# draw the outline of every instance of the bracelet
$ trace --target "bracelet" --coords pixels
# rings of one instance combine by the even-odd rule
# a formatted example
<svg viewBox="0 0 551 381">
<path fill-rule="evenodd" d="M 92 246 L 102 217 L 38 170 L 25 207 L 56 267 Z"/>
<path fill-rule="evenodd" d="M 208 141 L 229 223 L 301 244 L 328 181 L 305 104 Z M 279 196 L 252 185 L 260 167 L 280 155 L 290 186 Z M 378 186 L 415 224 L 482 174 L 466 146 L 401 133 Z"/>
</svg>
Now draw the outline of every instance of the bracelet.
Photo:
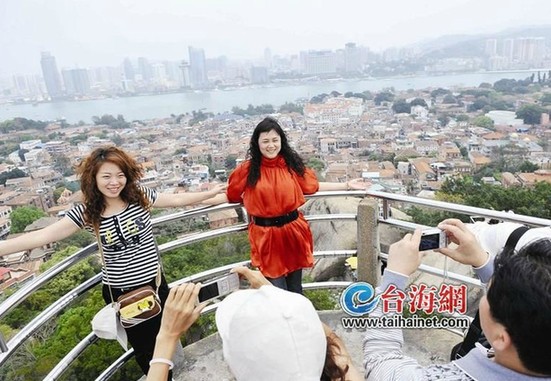
<svg viewBox="0 0 551 381">
<path fill-rule="evenodd" d="M 150 360 L 149 364 L 151 367 L 151 365 L 159 363 L 168 365 L 169 366 L 169 370 L 172 370 L 174 366 L 174 363 L 170 360 L 163 358 L 154 358 Z"/>
</svg>

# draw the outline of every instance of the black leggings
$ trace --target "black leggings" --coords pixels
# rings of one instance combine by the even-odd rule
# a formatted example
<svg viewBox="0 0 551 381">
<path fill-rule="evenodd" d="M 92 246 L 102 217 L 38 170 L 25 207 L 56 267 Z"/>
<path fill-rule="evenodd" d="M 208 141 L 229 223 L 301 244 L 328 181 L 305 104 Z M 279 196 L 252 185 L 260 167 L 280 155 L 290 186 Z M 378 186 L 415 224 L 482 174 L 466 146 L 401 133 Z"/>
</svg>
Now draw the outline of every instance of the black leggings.
<svg viewBox="0 0 551 381">
<path fill-rule="evenodd" d="M 143 372 L 146 375 L 149 369 L 149 362 L 152 358 L 154 350 L 156 338 L 160 328 L 162 313 L 155 317 L 145 321 L 130 328 L 125 329 L 130 343 L 134 350 L 135 358 Z M 111 288 L 115 301 L 121 295 L 135 289 L 150 284 L 154 289 L 156 288 L 155 279 L 141 285 L 125 289 Z M 164 274 L 161 279 L 161 283 L 158 292 L 163 308 L 169 293 L 169 289 Z M 108 286 L 104 284 L 102 290 L 102 294 L 104 301 L 108 304 L 112 301 Z M 168 380 L 172 380 L 172 371 L 169 371 Z"/>
</svg>

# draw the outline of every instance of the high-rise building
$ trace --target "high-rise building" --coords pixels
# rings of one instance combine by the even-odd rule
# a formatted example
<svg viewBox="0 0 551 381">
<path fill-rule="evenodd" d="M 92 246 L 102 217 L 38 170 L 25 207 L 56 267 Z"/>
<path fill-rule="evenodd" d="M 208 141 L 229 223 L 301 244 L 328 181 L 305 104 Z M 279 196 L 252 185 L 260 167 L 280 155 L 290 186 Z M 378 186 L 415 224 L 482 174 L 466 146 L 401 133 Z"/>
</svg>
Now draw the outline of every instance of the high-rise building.
<svg viewBox="0 0 551 381">
<path fill-rule="evenodd" d="M 270 69 L 272 68 L 272 54 L 270 48 L 265 48 L 264 51 L 264 63 L 267 68 Z"/>
<path fill-rule="evenodd" d="M 188 61 L 182 60 L 179 67 L 180 67 L 181 71 L 182 71 L 183 81 L 182 87 L 185 88 L 190 88 L 191 86 L 190 73 L 190 66 Z"/>
<path fill-rule="evenodd" d="M 265 67 L 258 66 L 255 66 L 251 67 L 250 72 L 251 82 L 255 84 L 260 84 L 267 83 L 269 82 L 268 69 Z"/>
<path fill-rule="evenodd" d="M 325 74 L 336 73 L 337 67 L 337 58 L 336 54 L 332 51 L 328 50 L 311 50 L 307 52 L 302 51 L 300 54 L 301 67 L 305 74 Z"/>
<path fill-rule="evenodd" d="M 188 49 L 189 53 L 190 67 L 190 79 L 192 88 L 202 88 L 208 86 L 208 80 L 207 76 L 205 54 L 204 49 L 196 48 L 189 46 Z"/>
<path fill-rule="evenodd" d="M 485 55 L 489 57 L 495 56 L 497 53 L 497 39 L 487 39 L 485 45 Z"/>
<path fill-rule="evenodd" d="M 89 94 L 91 89 L 90 84 L 88 73 L 86 69 L 75 68 L 75 69 L 62 69 L 62 75 L 65 86 L 66 91 L 68 95 L 75 95 L 80 96 Z"/>
<path fill-rule="evenodd" d="M 135 72 L 134 67 L 130 59 L 128 57 L 124 59 L 123 63 L 123 67 L 125 78 L 125 79 L 133 81 L 135 77 Z"/>
<path fill-rule="evenodd" d="M 52 100 L 61 98 L 63 96 L 63 92 L 61 80 L 59 72 L 57 66 L 55 57 L 50 54 L 50 52 L 41 52 L 41 65 L 43 76 L 48 94 Z"/>
<path fill-rule="evenodd" d="M 144 82 L 148 82 L 152 79 L 153 75 L 151 66 L 148 61 L 145 57 L 139 57 L 138 60 L 138 65 L 139 71 Z"/>
<path fill-rule="evenodd" d="M 355 43 L 346 43 L 344 53 L 345 57 L 345 71 L 348 73 L 357 72 L 355 73 L 361 72 L 362 67 L 361 54 L 361 50 L 357 47 Z"/>
<path fill-rule="evenodd" d="M 510 64 L 513 60 L 514 54 L 514 39 L 508 38 L 509 39 L 504 39 L 502 45 L 502 56 L 504 56 L 508 61 Z"/>
</svg>

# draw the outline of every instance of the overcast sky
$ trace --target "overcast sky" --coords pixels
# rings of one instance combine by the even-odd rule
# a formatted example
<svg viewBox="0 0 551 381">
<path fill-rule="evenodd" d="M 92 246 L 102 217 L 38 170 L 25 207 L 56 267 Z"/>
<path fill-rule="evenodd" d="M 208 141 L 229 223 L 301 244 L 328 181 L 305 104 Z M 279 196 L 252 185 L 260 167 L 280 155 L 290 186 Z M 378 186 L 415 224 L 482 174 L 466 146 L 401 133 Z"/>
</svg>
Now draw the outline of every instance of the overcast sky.
<svg viewBox="0 0 551 381">
<path fill-rule="evenodd" d="M 393 46 L 402 46 L 447 34 L 474 34 L 499 31 L 515 26 L 551 24 L 551 0 L 264 0 L 0 0 L 0 78 L 17 73 L 40 73 L 40 51 L 49 51 L 56 57 L 58 68 L 119 65 L 125 57 L 145 56 L 152 61 L 188 59 L 188 45 L 204 48 L 207 57 L 226 55 L 229 59 L 262 57 L 265 48 L 269 47 L 273 54 L 290 54 L 309 49 L 338 49 L 348 42 L 354 42 L 377 51 Z"/>
</svg>

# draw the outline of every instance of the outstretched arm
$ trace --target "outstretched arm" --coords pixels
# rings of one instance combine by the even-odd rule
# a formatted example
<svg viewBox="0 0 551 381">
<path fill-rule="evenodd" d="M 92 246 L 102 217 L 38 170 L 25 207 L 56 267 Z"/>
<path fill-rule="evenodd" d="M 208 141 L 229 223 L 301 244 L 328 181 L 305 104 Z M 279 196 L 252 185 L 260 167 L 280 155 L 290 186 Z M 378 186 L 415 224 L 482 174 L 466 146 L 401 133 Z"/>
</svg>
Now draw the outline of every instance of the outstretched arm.
<svg viewBox="0 0 551 381">
<path fill-rule="evenodd" d="M 212 198 L 226 190 L 226 184 L 217 184 L 213 186 L 213 188 L 204 192 L 189 192 L 174 194 L 163 193 L 159 193 L 159 194 L 153 206 L 159 208 L 179 207 L 191 205 L 198 204 L 204 201 Z"/>
<path fill-rule="evenodd" d="M 165 304 L 161 322 L 161 326 L 156 338 L 156 342 L 154 351 L 146 381 L 166 381 L 171 366 L 172 358 L 181 335 L 185 333 L 198 318 L 205 304 L 196 305 L 197 298 L 201 285 L 189 283 L 172 288 Z"/>
<path fill-rule="evenodd" d="M 75 225 L 69 217 L 63 217 L 62 219 L 42 229 L 35 231 L 23 234 L 15 238 L 2 241 L 0 241 L 0 256 L 4 255 L 37 248 L 50 243 L 61 240 L 68 237 L 79 230 L 79 227 Z"/>
<path fill-rule="evenodd" d="M 366 190 L 370 188 L 372 184 L 369 180 L 365 181 L 361 178 L 356 178 L 343 183 L 335 182 L 319 182 L 319 191 L 323 191 L 356 190 Z"/>
</svg>

